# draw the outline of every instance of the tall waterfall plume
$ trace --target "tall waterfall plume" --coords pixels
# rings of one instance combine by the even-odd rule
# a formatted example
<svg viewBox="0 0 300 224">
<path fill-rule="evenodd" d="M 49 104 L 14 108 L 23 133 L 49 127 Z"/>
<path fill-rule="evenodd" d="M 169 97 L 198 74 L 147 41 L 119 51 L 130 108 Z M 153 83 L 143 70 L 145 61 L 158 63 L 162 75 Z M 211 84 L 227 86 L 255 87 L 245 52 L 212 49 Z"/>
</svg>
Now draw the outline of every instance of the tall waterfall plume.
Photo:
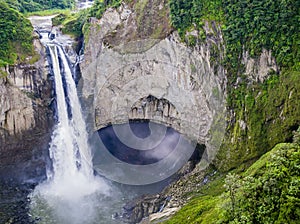
<svg viewBox="0 0 300 224">
<path fill-rule="evenodd" d="M 89 219 L 93 218 L 94 213 L 96 213 L 97 202 L 93 202 L 95 194 L 104 196 L 109 194 L 110 188 L 106 182 L 93 174 L 92 157 L 88 141 L 88 135 L 78 96 L 75 82 L 72 76 L 67 57 L 61 46 L 54 44 L 48 44 L 52 65 L 53 75 L 54 73 L 57 110 L 57 123 L 53 132 L 49 150 L 50 157 L 52 161 L 52 168 L 47 171 L 47 180 L 37 186 L 31 196 L 33 213 L 37 210 L 36 216 L 42 217 L 47 220 L 47 216 L 54 211 L 56 218 L 62 223 L 89 223 Z M 37 209 L 41 204 L 42 200 L 44 209 Z M 41 213 L 43 210 L 46 214 Z M 52 216 L 49 220 L 53 220 Z"/>
<path fill-rule="evenodd" d="M 75 83 L 66 57 L 61 47 L 56 45 L 49 46 L 49 49 L 53 66 L 53 71 L 55 79 L 56 99 L 57 103 L 58 123 L 52 137 L 52 141 L 50 147 L 50 155 L 53 162 L 53 172 L 48 175 L 48 178 L 54 181 L 59 180 L 68 176 L 79 175 L 83 175 L 87 178 L 91 178 L 93 175 L 92 162 L 92 158 L 90 150 L 88 146 L 88 136 L 83 116 L 81 110 L 81 106 L 77 94 Z M 66 91 L 64 91 L 63 78 L 64 78 L 66 85 L 65 87 Z M 63 72 L 64 77 L 61 76 Z"/>
</svg>

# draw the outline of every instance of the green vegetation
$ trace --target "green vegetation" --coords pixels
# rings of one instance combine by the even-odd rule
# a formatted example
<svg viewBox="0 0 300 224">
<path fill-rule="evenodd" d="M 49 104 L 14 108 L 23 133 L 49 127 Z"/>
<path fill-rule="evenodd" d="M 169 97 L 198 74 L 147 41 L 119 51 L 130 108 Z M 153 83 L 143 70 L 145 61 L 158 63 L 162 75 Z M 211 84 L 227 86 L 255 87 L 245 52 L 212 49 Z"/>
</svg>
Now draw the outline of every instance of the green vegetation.
<svg viewBox="0 0 300 224">
<path fill-rule="evenodd" d="M 62 32 L 66 34 L 69 34 L 73 36 L 78 39 L 79 38 L 83 35 L 82 31 L 83 27 L 87 20 L 89 11 L 87 10 L 81 10 L 80 12 L 76 13 L 72 13 L 69 11 L 65 11 L 61 13 L 57 16 L 52 19 L 52 22 L 54 26 L 57 26 L 62 25 Z"/>
<path fill-rule="evenodd" d="M 123 0 L 96 0 L 94 3 L 93 7 L 90 9 L 89 16 L 98 18 L 99 19 L 100 19 L 107 8 L 110 7 L 116 8 L 119 7 L 122 1 Z"/>
<path fill-rule="evenodd" d="M 300 191 L 299 187 L 300 163 L 300 146 L 295 143 L 290 143 L 286 144 L 282 143 L 277 145 L 258 160 L 243 173 L 232 172 L 227 175 L 225 179 L 222 175 L 208 184 L 208 186 L 204 185 L 200 190 L 206 194 L 202 196 L 198 196 L 193 199 L 169 220 L 165 222 L 166 224 L 189 223 L 246 223 L 299 223 L 300 219 Z M 216 194 L 215 188 L 222 189 L 223 193 Z"/>
<path fill-rule="evenodd" d="M 217 156 L 219 163 L 219 167 L 225 170 L 238 166 L 242 162 L 258 157 L 270 149 L 276 144 L 282 142 L 292 141 L 292 131 L 296 130 L 300 123 L 300 72 L 293 71 L 284 72 L 279 76 L 275 74 L 271 76 L 263 83 L 255 83 L 248 86 L 245 81 L 236 88 L 232 88 L 227 100 L 231 100 L 230 105 L 234 105 L 235 116 L 236 122 L 229 126 L 226 139 L 222 147 Z M 248 125 L 243 128 L 240 124 L 241 121 Z M 225 158 L 230 158 L 230 163 L 224 159 Z"/>
<path fill-rule="evenodd" d="M 226 48 L 223 64 L 227 70 L 228 86 L 228 108 L 234 115 L 228 119 L 228 128 L 225 141 L 218 154 L 218 167 L 227 170 L 237 166 L 243 162 L 257 157 L 269 150 L 277 143 L 291 140 L 292 132 L 300 123 L 299 87 L 300 77 L 300 53 L 299 49 L 300 43 L 300 2 L 296 0 L 282 0 L 278 1 L 262 0 L 244 0 L 236 1 L 224 0 L 206 1 L 202 0 L 186 1 L 169 0 L 171 24 L 177 29 L 181 37 L 188 45 L 192 46 L 205 37 L 201 31 L 204 21 L 216 21 L 222 29 Z M 255 59 L 261 54 L 263 48 L 272 51 L 281 74 L 274 74 L 262 83 L 254 83 L 244 74 L 245 70 L 242 60 L 243 52 L 248 51 L 251 57 Z M 200 31 L 198 37 L 187 35 L 189 31 L 195 29 Z M 230 158 L 230 162 L 222 162 L 226 158 Z"/>
<path fill-rule="evenodd" d="M 229 0 L 210 0 L 206 1 L 202 0 L 187 1 L 181 0 L 169 0 L 170 10 L 170 18 L 172 24 L 178 31 L 182 38 L 189 29 L 202 29 L 204 20 L 213 20 L 221 24 L 223 29 L 226 46 L 226 66 L 231 73 L 230 75 L 236 78 L 236 74 L 243 73 L 243 68 L 241 64 L 241 57 L 244 50 L 248 50 L 251 57 L 257 57 L 261 52 L 262 48 L 272 51 L 277 60 L 278 65 L 300 70 L 300 54 L 299 50 L 300 38 L 299 13 L 300 3 L 298 0 L 281 0 L 277 1 L 265 0 L 242 0 L 233 2 Z"/>
<path fill-rule="evenodd" d="M 262 158 L 255 163 L 243 174 L 243 179 L 235 178 L 234 183 L 235 185 L 239 185 L 233 195 L 235 200 L 230 199 L 230 204 L 236 204 L 226 211 L 226 219 L 235 223 L 298 223 L 300 220 L 300 190 L 299 186 L 300 164 L 300 147 L 296 144 L 279 144 Z"/>
<path fill-rule="evenodd" d="M 1 39 L 0 48 L 0 65 L 1 67 L 7 64 L 13 64 L 18 61 L 18 62 L 22 62 L 29 56 L 34 56 L 34 51 L 32 43 L 33 39 L 32 33 L 33 29 L 29 20 L 27 19 L 21 14 L 15 10 L 9 8 L 7 4 L 1 1 L 0 2 L 0 41 Z"/>
<path fill-rule="evenodd" d="M 300 218 L 299 177 L 299 170 L 300 108 L 300 50 L 300 2 L 296 0 L 286 0 L 272 1 L 268 0 L 212 1 L 195 0 L 191 1 L 183 1 L 169 0 L 171 24 L 176 28 L 184 41 L 195 44 L 195 38 L 201 39 L 201 37 L 189 37 L 188 32 L 194 29 L 200 31 L 205 21 L 211 22 L 215 21 L 222 29 L 226 49 L 223 64 L 227 71 L 228 84 L 227 88 L 228 94 L 227 105 L 231 115 L 228 119 L 227 133 L 223 144 L 217 155 L 215 163 L 219 169 L 225 172 L 234 168 L 240 168 L 225 178 L 226 193 L 213 196 L 210 190 L 202 196 L 197 196 L 166 223 L 299 223 Z M 257 61 L 263 49 L 270 50 L 277 63 L 278 71 L 270 71 L 269 77 L 263 82 L 255 82 L 245 75 L 245 68 L 242 62 L 243 53 L 248 52 L 250 56 Z M 265 154 L 243 173 L 237 173 L 265 153 Z M 292 142 L 296 143 L 275 145 L 281 142 Z"/>
<path fill-rule="evenodd" d="M 51 9 L 51 12 L 45 11 L 39 14 L 45 15 L 49 13 L 55 13 L 54 9 L 62 9 L 71 7 L 74 3 L 74 0 L 54 0 L 50 1 L 46 0 L 5 0 L 7 1 L 0 0 L 0 37 L 1 41 L 0 46 L 0 67 L 3 67 L 4 65 L 25 62 L 25 58 L 27 63 L 33 63 L 39 59 L 35 54 L 33 46 L 33 28 L 29 20 L 24 17 L 22 13 L 35 12 L 37 11 Z"/>
<path fill-rule="evenodd" d="M 70 9 L 47 9 L 49 10 L 37 11 L 25 13 L 23 14 L 27 17 L 34 16 L 46 16 L 58 14 L 65 14 L 70 13 Z"/>
<path fill-rule="evenodd" d="M 243 72 L 241 61 L 243 50 L 248 50 L 251 57 L 257 57 L 261 52 L 263 47 L 264 49 L 271 50 L 279 66 L 299 70 L 300 68 L 300 54 L 299 50 L 300 38 L 300 29 L 299 22 L 300 16 L 299 12 L 300 4 L 299 0 L 280 0 L 276 1 L 266 0 L 241 0 L 234 3 L 229 0 L 224 0 L 223 3 L 225 11 L 226 27 L 224 30 L 224 34 L 226 42 L 227 56 L 227 67 L 233 68 L 231 76 L 235 76 L 237 72 Z"/>
<path fill-rule="evenodd" d="M 204 24 L 204 20 L 206 19 L 219 21 L 223 20 L 222 1 L 220 0 L 196 0 L 192 1 L 176 0 L 169 0 L 171 24 L 177 29 L 183 39 L 187 31 L 192 29 L 196 29 L 201 31 Z"/>
<path fill-rule="evenodd" d="M 163 223 L 168 224 L 176 224 L 183 223 L 181 224 L 187 223 L 191 224 L 196 223 L 206 224 L 217 223 L 219 219 L 219 212 L 220 208 L 218 206 L 221 202 L 220 198 L 208 195 L 206 196 L 197 197 L 192 200 L 178 212 L 169 220 Z"/>
<path fill-rule="evenodd" d="M 221 219 L 220 213 L 226 211 L 221 210 L 221 206 L 218 206 L 222 203 L 223 199 L 221 195 L 225 190 L 224 186 L 224 182 L 225 174 L 217 174 L 211 178 L 209 182 L 198 189 L 197 188 L 197 192 L 191 192 L 191 197 L 193 197 L 189 202 L 174 215 L 171 219 L 164 222 L 166 224 L 191 223 L 205 223 L 207 224 L 216 223 Z M 210 172 L 210 169 L 207 171 Z"/>
<path fill-rule="evenodd" d="M 83 28 L 86 23 L 88 18 L 93 17 L 100 18 L 108 7 L 119 7 L 122 1 L 120 0 L 96 0 L 91 8 L 84 10 L 82 10 L 76 13 L 75 12 L 71 13 L 70 11 L 64 11 L 62 12 L 52 20 L 54 26 L 62 25 L 62 32 L 68 34 L 72 35 L 76 38 L 78 38 L 82 37 L 83 33 Z"/>
<path fill-rule="evenodd" d="M 71 8 L 74 4 L 75 1 L 73 0 L 26 0 L 6 0 L 5 2 L 12 8 L 23 13 L 39 11 L 47 10 L 52 9 L 62 9 Z"/>
</svg>

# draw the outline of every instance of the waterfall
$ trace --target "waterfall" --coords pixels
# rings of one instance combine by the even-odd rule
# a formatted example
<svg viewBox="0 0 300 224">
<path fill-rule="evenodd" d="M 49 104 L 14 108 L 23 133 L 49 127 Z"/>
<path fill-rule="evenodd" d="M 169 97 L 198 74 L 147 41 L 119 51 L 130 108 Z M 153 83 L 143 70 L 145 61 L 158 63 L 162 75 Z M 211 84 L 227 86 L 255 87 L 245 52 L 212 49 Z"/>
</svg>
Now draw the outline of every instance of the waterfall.
<svg viewBox="0 0 300 224">
<path fill-rule="evenodd" d="M 75 82 L 73 79 L 71 71 L 66 57 L 61 47 L 57 45 L 50 45 L 49 49 L 53 67 L 53 71 L 55 79 L 56 98 L 57 104 L 58 123 L 52 137 L 52 141 L 50 145 L 50 156 L 53 162 L 53 173 L 48 174 L 48 178 L 55 181 L 70 175 L 73 176 L 80 173 L 90 179 L 93 175 L 92 162 L 92 158 L 90 150 L 88 146 L 88 136 L 77 93 Z M 63 78 L 65 79 L 66 87 L 65 85 L 66 91 L 64 91 Z"/>
<path fill-rule="evenodd" d="M 37 186 L 31 196 L 31 208 L 33 215 L 39 219 L 43 219 L 42 223 L 52 223 L 52 220 L 60 220 L 53 223 L 90 223 L 97 216 L 99 204 L 99 194 L 101 198 L 108 196 L 110 192 L 110 186 L 101 178 L 93 175 L 92 157 L 88 141 L 88 135 L 78 96 L 76 87 L 67 58 L 61 46 L 54 44 L 48 44 L 54 77 L 55 85 L 57 108 L 57 123 L 53 132 L 49 148 L 49 152 L 52 163 L 52 169 L 47 170 L 47 180 Z"/>
</svg>

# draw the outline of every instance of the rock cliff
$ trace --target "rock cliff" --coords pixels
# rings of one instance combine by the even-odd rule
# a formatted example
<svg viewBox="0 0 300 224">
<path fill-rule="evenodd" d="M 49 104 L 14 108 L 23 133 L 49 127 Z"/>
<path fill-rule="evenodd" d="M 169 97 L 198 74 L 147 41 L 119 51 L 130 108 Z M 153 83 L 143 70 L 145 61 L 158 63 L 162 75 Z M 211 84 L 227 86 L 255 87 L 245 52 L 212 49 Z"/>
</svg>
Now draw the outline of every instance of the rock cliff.
<svg viewBox="0 0 300 224">
<path fill-rule="evenodd" d="M 153 21 L 152 28 L 145 31 L 139 29 L 139 8 L 135 5 L 127 5 L 123 3 L 118 9 L 108 9 L 100 20 L 90 19 L 89 29 L 86 34 L 85 53 L 85 61 L 81 64 L 82 76 L 81 84 L 83 100 L 89 104 L 87 112 L 91 119 L 90 123 L 94 130 L 98 130 L 110 124 L 124 123 L 131 119 L 145 119 L 171 126 L 176 130 L 183 134 L 193 141 L 207 145 L 208 159 L 212 158 L 220 143 L 225 126 L 224 112 L 225 106 L 225 95 L 226 82 L 225 71 L 218 61 L 222 60 L 223 44 L 222 35 L 218 26 L 214 23 L 205 25 L 206 32 L 210 34 L 206 40 L 194 47 L 188 47 L 180 41 L 177 33 L 170 33 L 171 29 L 168 24 L 166 1 L 161 2 L 155 1 L 150 4 L 149 0 L 146 11 L 158 13 L 161 17 L 159 21 Z M 213 60 L 211 53 L 213 49 L 218 49 L 219 53 Z M 157 30 L 152 29 L 155 26 Z"/>
<path fill-rule="evenodd" d="M 52 112 L 48 106 L 51 102 L 51 82 L 48 81 L 49 75 L 48 66 L 45 53 L 44 48 L 40 43 L 37 38 L 34 43 L 36 49 L 41 56 L 38 62 L 31 65 L 27 64 L 19 64 L 7 67 L 0 72 L 7 75 L 0 78 L 0 170 L 0 178 L 29 178 L 42 175 L 44 171 L 45 164 L 41 156 L 47 154 L 47 147 L 49 140 L 49 129 L 51 129 L 52 117 Z"/>
</svg>

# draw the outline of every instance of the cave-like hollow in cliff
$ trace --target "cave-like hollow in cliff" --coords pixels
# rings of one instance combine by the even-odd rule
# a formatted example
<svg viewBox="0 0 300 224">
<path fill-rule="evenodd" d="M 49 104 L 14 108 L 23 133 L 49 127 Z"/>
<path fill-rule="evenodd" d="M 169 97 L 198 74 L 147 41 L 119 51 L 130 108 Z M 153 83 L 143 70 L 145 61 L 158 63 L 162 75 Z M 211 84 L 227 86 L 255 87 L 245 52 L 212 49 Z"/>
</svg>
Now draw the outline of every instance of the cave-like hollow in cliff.
<svg viewBox="0 0 300 224">
<path fill-rule="evenodd" d="M 148 119 L 130 119 L 128 123 L 116 124 L 111 124 L 97 131 L 93 138 L 91 145 L 93 153 L 93 162 L 95 171 L 100 175 L 104 176 L 109 179 L 122 184 L 131 185 L 149 185 L 154 184 L 158 185 L 162 188 L 171 181 L 177 178 L 181 172 L 185 173 L 193 170 L 195 166 L 205 155 L 205 145 L 193 142 L 170 126 L 162 123 L 153 122 Z M 184 171 L 179 172 L 183 167 Z M 186 163 L 189 166 L 185 167 Z"/>
</svg>

